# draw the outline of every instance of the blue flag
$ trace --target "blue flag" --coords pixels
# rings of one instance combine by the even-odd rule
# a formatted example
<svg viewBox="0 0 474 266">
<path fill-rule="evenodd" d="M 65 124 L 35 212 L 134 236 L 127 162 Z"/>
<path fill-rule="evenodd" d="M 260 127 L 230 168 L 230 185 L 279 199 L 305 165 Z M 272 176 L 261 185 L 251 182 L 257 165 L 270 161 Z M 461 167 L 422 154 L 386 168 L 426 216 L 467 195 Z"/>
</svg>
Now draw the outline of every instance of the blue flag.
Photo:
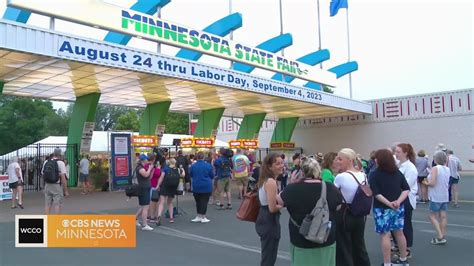
<svg viewBox="0 0 474 266">
<path fill-rule="evenodd" d="M 330 15 L 331 17 L 336 15 L 338 12 L 340 8 L 348 8 L 348 4 L 347 0 L 331 0 L 330 5 Z"/>
</svg>

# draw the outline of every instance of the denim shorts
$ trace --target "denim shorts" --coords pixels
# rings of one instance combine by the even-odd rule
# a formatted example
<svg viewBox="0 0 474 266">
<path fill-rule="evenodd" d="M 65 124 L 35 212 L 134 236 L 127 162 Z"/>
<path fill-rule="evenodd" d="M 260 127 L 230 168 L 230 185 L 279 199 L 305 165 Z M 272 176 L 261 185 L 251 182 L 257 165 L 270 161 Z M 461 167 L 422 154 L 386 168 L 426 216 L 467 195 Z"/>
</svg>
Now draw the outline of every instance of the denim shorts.
<svg viewBox="0 0 474 266">
<path fill-rule="evenodd" d="M 448 207 L 448 202 L 442 202 L 444 203 L 438 202 L 434 202 L 430 201 L 429 206 L 430 211 L 433 212 L 447 211 Z"/>
<path fill-rule="evenodd" d="M 149 187 L 140 187 L 140 194 L 138 197 L 139 202 L 139 206 L 146 206 L 150 204 L 151 197 L 151 193 L 150 192 L 151 188 Z"/>
</svg>

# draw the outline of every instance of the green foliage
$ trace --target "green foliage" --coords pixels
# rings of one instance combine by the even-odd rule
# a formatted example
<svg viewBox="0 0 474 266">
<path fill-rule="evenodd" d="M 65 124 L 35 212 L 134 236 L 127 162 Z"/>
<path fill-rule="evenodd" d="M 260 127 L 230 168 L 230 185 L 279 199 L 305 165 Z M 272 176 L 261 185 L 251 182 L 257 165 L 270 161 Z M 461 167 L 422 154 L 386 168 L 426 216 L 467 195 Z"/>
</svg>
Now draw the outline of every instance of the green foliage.
<svg viewBox="0 0 474 266">
<path fill-rule="evenodd" d="M 189 132 L 189 127 L 188 114 L 174 113 L 168 113 L 165 124 L 166 128 L 165 129 L 165 133 L 180 134 L 188 134 Z"/>
<path fill-rule="evenodd" d="M 118 106 L 106 105 L 99 104 L 96 113 L 95 130 L 102 131 L 107 131 L 110 129 L 114 129 L 119 117 L 123 114 L 130 110 L 132 108 Z"/>
<path fill-rule="evenodd" d="M 63 135 L 60 131 L 65 129 L 67 133 L 67 127 L 61 126 L 66 118 L 55 113 L 51 102 L 37 99 L 11 97 L 5 96 L 0 98 L 0 140 L 0 154 L 4 154 L 42 139 L 54 133 L 53 135 Z"/>
<path fill-rule="evenodd" d="M 134 132 L 138 132 L 139 131 L 140 123 L 139 113 L 135 110 L 130 110 L 125 113 L 124 113 L 119 116 L 114 128 L 116 130 L 130 130 Z"/>
<path fill-rule="evenodd" d="M 323 86 L 323 91 L 329 93 L 333 94 L 334 93 L 334 89 L 333 91 L 330 87 L 326 86 Z"/>
</svg>

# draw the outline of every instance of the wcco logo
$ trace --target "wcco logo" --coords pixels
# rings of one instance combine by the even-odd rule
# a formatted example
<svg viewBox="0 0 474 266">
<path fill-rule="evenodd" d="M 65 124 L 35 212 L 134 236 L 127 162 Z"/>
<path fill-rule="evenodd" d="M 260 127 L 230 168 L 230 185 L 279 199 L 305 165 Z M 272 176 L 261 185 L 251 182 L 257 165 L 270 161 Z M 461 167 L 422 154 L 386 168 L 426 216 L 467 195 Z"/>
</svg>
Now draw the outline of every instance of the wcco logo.
<svg viewBox="0 0 474 266">
<path fill-rule="evenodd" d="M 46 247 L 47 245 L 46 237 L 47 233 L 46 229 L 47 221 L 47 216 L 39 215 L 17 215 L 15 218 L 15 241 L 16 247 Z"/>
</svg>

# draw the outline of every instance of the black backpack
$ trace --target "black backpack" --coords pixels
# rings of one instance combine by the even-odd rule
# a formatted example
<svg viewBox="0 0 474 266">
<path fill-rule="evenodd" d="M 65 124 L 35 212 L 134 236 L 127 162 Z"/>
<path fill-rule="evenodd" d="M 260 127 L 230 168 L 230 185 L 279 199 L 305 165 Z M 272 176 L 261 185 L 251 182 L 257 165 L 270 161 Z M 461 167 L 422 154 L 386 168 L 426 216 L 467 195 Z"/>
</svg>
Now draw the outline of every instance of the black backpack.
<svg viewBox="0 0 474 266">
<path fill-rule="evenodd" d="M 45 163 L 43 170 L 43 178 L 46 183 L 54 184 L 59 182 L 58 181 L 60 180 L 59 173 L 59 169 L 57 161 L 58 160 L 50 159 Z"/>
<path fill-rule="evenodd" d="M 171 169 L 165 174 L 163 182 L 165 187 L 177 187 L 179 183 L 180 175 L 178 169 L 169 168 Z"/>
<path fill-rule="evenodd" d="M 230 159 L 226 158 L 224 159 L 222 159 L 221 164 L 222 171 L 221 172 L 221 178 L 226 178 L 231 176 L 231 164 Z"/>
<path fill-rule="evenodd" d="M 355 216 L 364 216 L 369 215 L 372 207 L 373 197 L 373 193 L 367 181 L 367 177 L 361 184 L 357 179 L 351 172 L 347 172 L 354 178 L 358 185 L 357 189 L 350 208 L 350 212 Z"/>
</svg>

